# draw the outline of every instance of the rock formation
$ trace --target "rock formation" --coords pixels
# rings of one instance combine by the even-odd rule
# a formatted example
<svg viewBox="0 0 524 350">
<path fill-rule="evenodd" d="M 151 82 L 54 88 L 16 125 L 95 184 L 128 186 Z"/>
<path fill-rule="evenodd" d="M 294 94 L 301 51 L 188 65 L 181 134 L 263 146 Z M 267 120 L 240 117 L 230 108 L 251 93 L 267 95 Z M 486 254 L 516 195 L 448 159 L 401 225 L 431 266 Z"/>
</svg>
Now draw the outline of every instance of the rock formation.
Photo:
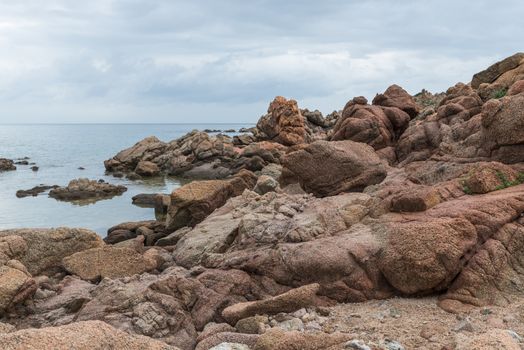
<svg viewBox="0 0 524 350">
<path fill-rule="evenodd" d="M 515 55 L 475 75 L 471 84 L 460 83 L 437 95 L 424 91 L 414 97 L 395 84 L 375 97 L 371 106 L 363 96 L 351 99 L 343 110 L 324 118 L 320 112 L 300 109 L 296 101 L 277 97 L 251 133 L 233 137 L 196 131 L 168 143 L 149 137 L 105 162 L 107 171 L 150 176 L 175 174 L 197 179 L 177 189 L 169 196 L 166 219 L 122 223 L 110 228 L 104 241 L 88 230 L 72 229 L 0 231 L 0 340 L 8 349 L 22 343 L 85 347 L 86 342 L 96 348 L 101 336 L 114 348 L 254 349 L 520 349 L 523 343 L 524 273 L 524 99 L 522 54 Z M 143 196 L 136 199 L 152 203 L 158 196 Z M 64 333 L 74 338 L 65 343 Z M 61 189 L 68 193 L 81 190 Z"/>
</svg>

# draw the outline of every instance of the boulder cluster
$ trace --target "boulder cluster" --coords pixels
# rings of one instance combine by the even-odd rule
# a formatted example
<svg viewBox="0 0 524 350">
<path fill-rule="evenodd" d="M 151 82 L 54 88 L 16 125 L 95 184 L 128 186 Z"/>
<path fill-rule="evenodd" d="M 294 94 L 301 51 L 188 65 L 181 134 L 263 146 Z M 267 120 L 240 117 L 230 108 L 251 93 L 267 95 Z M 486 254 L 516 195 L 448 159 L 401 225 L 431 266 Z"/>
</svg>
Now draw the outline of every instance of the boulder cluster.
<svg viewBox="0 0 524 350">
<path fill-rule="evenodd" d="M 514 331 L 503 328 L 513 320 L 491 321 L 497 330 L 475 332 L 470 316 L 492 308 L 507 307 L 524 296 L 524 54 L 517 54 L 475 75 L 470 84 L 459 83 L 441 94 L 421 93 L 413 97 L 396 84 L 374 98 L 370 105 L 365 97 L 353 97 L 342 110 L 327 116 L 299 108 L 296 101 L 277 96 L 252 132 L 230 136 L 196 131 L 167 143 L 150 136 L 104 162 L 108 172 L 142 176 L 173 175 L 197 179 L 173 191 L 170 197 L 141 198 L 146 202 L 166 201 L 166 215 L 164 220 L 122 223 L 110 229 L 104 241 L 82 229 L 0 231 L 0 320 L 16 327 L 0 334 L 0 342 L 13 349 L 17 342 L 63 344 L 66 334 L 82 334 L 74 343 L 78 349 L 87 341 L 97 344 L 101 335 L 116 348 L 124 345 L 130 349 L 412 349 L 520 349 L 523 339 Z M 340 304 L 379 301 L 385 305 L 394 297 L 430 298 L 443 314 L 456 314 L 460 323 L 451 330 L 457 334 L 452 343 L 435 335 L 438 324 L 424 326 L 416 337 L 403 337 L 403 344 L 383 334 L 372 344 L 359 332 L 347 332 L 334 324 Z M 74 194 L 76 186 L 52 191 Z M 402 317 L 393 307 L 387 317 Z M 460 337 L 462 331 L 471 332 L 471 337 Z"/>
</svg>

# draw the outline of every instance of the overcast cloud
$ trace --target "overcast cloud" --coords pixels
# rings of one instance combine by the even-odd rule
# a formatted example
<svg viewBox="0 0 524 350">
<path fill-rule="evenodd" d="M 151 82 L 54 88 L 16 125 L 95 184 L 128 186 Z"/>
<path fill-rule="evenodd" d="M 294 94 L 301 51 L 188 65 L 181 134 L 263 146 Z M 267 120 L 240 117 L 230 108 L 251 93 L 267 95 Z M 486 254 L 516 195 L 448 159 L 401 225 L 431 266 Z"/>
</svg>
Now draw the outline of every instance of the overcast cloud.
<svg viewBox="0 0 524 350">
<path fill-rule="evenodd" d="M 319 109 L 326 114 L 341 107 L 356 94 L 371 97 L 395 82 L 414 94 L 424 88 L 434 91 L 441 91 L 459 81 L 469 82 L 471 75 L 497 60 L 522 50 L 524 1 L 508 0 L 502 5 L 493 1 L 329 0 L 317 1 L 277 0 L 92 0 L 88 1 L 60 0 L 1 0 L 0 5 L 0 122 L 255 122 L 275 95 L 296 98 L 302 108 Z"/>
</svg>

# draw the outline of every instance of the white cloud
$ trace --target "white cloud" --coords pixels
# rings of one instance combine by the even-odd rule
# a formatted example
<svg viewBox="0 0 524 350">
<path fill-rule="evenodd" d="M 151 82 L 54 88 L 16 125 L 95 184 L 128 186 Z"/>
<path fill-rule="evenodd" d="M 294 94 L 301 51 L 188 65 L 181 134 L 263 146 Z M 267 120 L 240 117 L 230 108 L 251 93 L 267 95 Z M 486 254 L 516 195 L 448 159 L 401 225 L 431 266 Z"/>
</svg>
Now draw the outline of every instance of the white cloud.
<svg viewBox="0 0 524 350">
<path fill-rule="evenodd" d="M 0 123 L 15 115 L 18 121 L 43 122 L 136 121 L 173 122 L 194 121 L 255 121 L 276 94 L 296 98 L 304 107 L 318 108 L 325 112 L 340 108 L 356 94 L 371 98 L 392 83 L 397 83 L 413 93 L 423 88 L 440 91 L 459 81 L 468 81 L 474 73 L 496 60 L 522 49 L 514 36 L 524 31 L 524 23 L 520 18 L 524 5 L 520 0 L 509 0 L 502 6 L 495 6 L 488 0 L 479 0 L 474 4 L 449 0 L 399 1 L 374 0 L 360 1 L 328 0 L 321 2 L 309 0 L 255 0 L 248 2 L 237 0 L 201 0 L 197 1 L 167 0 L 95 0 L 87 2 L 21 0 L 0 3 Z"/>
</svg>

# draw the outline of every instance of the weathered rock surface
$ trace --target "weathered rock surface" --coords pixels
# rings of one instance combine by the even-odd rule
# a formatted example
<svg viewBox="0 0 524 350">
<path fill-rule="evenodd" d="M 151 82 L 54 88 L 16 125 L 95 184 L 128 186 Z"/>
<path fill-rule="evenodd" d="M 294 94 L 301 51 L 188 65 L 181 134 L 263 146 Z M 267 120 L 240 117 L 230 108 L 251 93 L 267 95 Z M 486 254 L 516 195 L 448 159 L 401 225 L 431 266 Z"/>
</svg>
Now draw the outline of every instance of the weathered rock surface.
<svg viewBox="0 0 524 350">
<path fill-rule="evenodd" d="M 114 185 L 100 181 L 84 179 L 71 180 L 67 187 L 60 187 L 52 189 L 49 193 L 49 196 L 58 200 L 69 201 L 91 199 L 101 199 L 108 198 L 119 195 L 127 191 L 127 187 L 120 185 Z"/>
<path fill-rule="evenodd" d="M 19 260 L 27 269 L 32 275 L 36 275 L 51 272 L 62 267 L 62 259 L 75 253 L 83 251 L 88 249 L 103 246 L 103 241 L 95 232 L 83 229 L 59 228 L 55 229 L 20 229 L 0 231 L 0 245 L 8 244 L 10 254 L 8 258 Z"/>
<path fill-rule="evenodd" d="M 318 141 L 304 148 L 288 154 L 284 157 L 282 178 L 283 186 L 298 182 L 304 190 L 320 197 L 335 195 L 344 192 L 361 191 L 367 186 L 379 183 L 386 177 L 386 170 L 377 155 L 370 146 L 352 141 L 338 141 L 334 142 Z"/>
<path fill-rule="evenodd" d="M 177 348 L 156 340 L 142 336 L 132 335 L 116 329 L 104 322 L 98 321 L 86 321 L 73 323 L 69 325 L 58 327 L 51 327 L 40 329 L 30 329 L 4 334 L 0 334 L 0 341 L 3 349 L 7 350 L 28 349 L 26 350 L 48 349 L 65 350 L 69 349 L 86 350 L 118 349 L 141 350 L 145 349 L 158 350 L 176 350 Z"/>
<path fill-rule="evenodd" d="M 279 96 L 271 103 L 268 109 L 268 114 L 260 119 L 257 125 L 258 132 L 255 136 L 260 140 L 272 140 L 287 146 L 298 145 L 306 142 L 305 122 L 300 110 L 295 100 L 287 100 L 283 97 Z"/>
<path fill-rule="evenodd" d="M 222 316 L 231 324 L 235 324 L 240 320 L 254 315 L 271 314 L 275 314 L 281 312 L 292 312 L 307 306 L 311 306 L 318 302 L 316 295 L 320 288 L 319 284 L 312 284 L 295 289 L 274 297 L 264 300 L 241 303 L 230 306 L 222 311 Z"/>
<path fill-rule="evenodd" d="M 137 165 L 135 169 L 135 173 L 141 176 L 150 177 L 158 175 L 160 173 L 160 169 L 157 164 L 154 163 L 150 161 L 140 161 Z"/>
<path fill-rule="evenodd" d="M 22 264 L 15 260 L 10 260 L 4 265 L 0 265 L 0 316 L 8 309 L 32 296 L 36 290 L 36 284 L 35 282 Z"/>
<path fill-rule="evenodd" d="M 105 247 L 95 248 L 76 253 L 63 259 L 63 266 L 67 271 L 84 279 L 93 281 L 102 278 L 117 278 L 130 276 L 143 273 L 149 270 L 156 268 L 156 266 L 150 266 L 142 254 L 131 248 L 120 248 L 109 246 Z"/>
<path fill-rule="evenodd" d="M 375 150 L 379 150 L 394 146 L 399 137 L 407 129 L 411 115 L 396 107 L 391 107 L 373 106 L 367 105 L 367 100 L 362 97 L 357 97 L 347 103 L 342 113 L 342 117 L 338 119 L 337 123 L 334 128 L 331 140 L 335 141 L 340 140 L 349 140 L 366 143 L 373 147 Z M 385 101 L 379 100 L 378 102 L 386 103 Z"/>
<path fill-rule="evenodd" d="M 404 89 L 397 85 L 392 85 L 382 94 L 377 94 L 373 100 L 373 105 L 388 107 L 395 107 L 405 112 L 412 118 L 416 117 L 420 112 L 420 106 L 418 106 L 414 98 L 405 91 Z"/>
<path fill-rule="evenodd" d="M 256 176 L 248 171 L 242 171 L 231 179 L 225 180 L 218 180 L 198 181 L 189 183 L 174 191 L 171 195 L 171 203 L 168 209 L 166 224 L 168 230 L 174 231 L 185 226 L 194 226 L 226 202 L 231 197 L 240 195 L 246 189 L 251 189 L 255 186 L 256 180 Z"/>
</svg>

